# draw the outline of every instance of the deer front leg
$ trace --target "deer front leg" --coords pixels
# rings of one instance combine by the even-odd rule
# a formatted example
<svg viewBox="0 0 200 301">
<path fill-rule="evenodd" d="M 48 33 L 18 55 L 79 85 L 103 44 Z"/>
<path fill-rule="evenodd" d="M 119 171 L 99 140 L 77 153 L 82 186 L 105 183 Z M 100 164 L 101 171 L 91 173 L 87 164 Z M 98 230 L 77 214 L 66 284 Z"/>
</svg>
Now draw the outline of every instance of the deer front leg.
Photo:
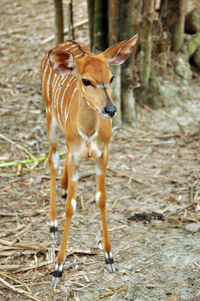
<svg viewBox="0 0 200 301">
<path fill-rule="evenodd" d="M 61 246 L 58 254 L 57 263 L 56 263 L 52 281 L 52 286 L 53 286 L 60 281 L 59 280 L 62 276 L 63 269 L 66 252 L 69 233 L 70 226 L 72 217 L 75 212 L 76 208 L 76 196 L 78 177 L 78 169 L 79 165 L 75 164 L 73 156 L 72 156 L 69 151 L 66 158 L 67 169 L 68 175 L 68 190 L 67 197 L 65 205 L 65 224 L 62 239 Z"/>
<path fill-rule="evenodd" d="M 108 159 L 108 149 L 106 146 L 105 150 L 101 156 L 97 159 L 96 164 L 96 201 L 98 206 L 100 210 L 102 226 L 103 237 L 105 256 L 105 263 L 106 261 L 108 271 L 112 273 L 116 271 L 115 268 L 111 250 L 111 245 L 110 241 L 107 227 L 106 210 L 106 184 L 105 180 L 107 163 Z"/>
</svg>

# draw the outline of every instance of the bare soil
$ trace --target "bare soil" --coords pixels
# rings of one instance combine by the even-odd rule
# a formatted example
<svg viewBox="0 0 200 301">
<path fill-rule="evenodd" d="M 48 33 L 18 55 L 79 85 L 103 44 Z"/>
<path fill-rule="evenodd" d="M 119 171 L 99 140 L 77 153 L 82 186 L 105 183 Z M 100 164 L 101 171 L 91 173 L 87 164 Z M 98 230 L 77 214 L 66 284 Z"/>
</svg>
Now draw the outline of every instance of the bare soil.
<svg viewBox="0 0 200 301">
<path fill-rule="evenodd" d="M 114 128 L 110 148 L 110 155 L 107 174 L 108 218 L 110 235 L 117 273 L 109 274 L 105 268 L 99 214 L 95 201 L 95 182 L 93 161 L 82 164 L 78 195 L 78 207 L 71 226 L 67 257 L 62 281 L 54 288 L 50 286 L 53 269 L 61 238 L 64 221 L 64 208 L 61 200 L 60 181 L 65 157 L 60 157 L 57 191 L 58 199 L 59 231 L 57 246 L 50 241 L 48 215 L 49 191 L 49 176 L 47 160 L 42 160 L 39 164 L 29 163 L 0 167 L 1 230 L 0 235 L 0 300 L 92 300 L 144 300 L 200 301 L 200 188 L 199 183 L 200 149 L 199 145 L 200 131 L 199 125 L 200 119 L 200 89 L 198 76 L 187 85 L 179 78 L 169 78 L 169 90 L 176 86 L 182 87 L 179 97 L 179 105 L 169 107 L 150 112 L 138 107 L 138 120 L 134 127 Z M 40 63 L 44 54 L 54 45 L 54 41 L 42 43 L 45 39 L 53 34 L 54 21 L 53 10 L 53 1 L 41 0 L 0 1 L 0 32 L 1 36 L 0 55 L 0 86 L 1 90 L 0 117 L 0 163 L 30 159 L 32 155 L 38 158 L 48 155 L 48 142 L 46 132 L 45 110 L 40 87 Z M 74 1 L 76 6 L 74 19 L 79 21 L 86 18 L 86 1 Z M 87 24 L 76 30 L 76 39 L 87 44 Z M 63 136 L 61 135 L 60 151 L 65 149 Z"/>
</svg>

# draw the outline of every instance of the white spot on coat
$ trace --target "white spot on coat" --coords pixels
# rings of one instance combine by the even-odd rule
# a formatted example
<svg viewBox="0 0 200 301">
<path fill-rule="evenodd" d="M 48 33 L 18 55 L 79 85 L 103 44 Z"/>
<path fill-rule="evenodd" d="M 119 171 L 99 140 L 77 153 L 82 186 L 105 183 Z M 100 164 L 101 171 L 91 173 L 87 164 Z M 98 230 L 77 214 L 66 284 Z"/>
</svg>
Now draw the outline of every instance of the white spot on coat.
<svg viewBox="0 0 200 301">
<path fill-rule="evenodd" d="M 96 202 L 98 202 L 100 198 L 101 194 L 100 190 L 99 192 L 96 193 Z"/>
<path fill-rule="evenodd" d="M 75 213 L 76 209 L 76 200 L 74 199 L 72 199 L 71 204 L 72 202 L 72 206 L 74 210 Z"/>
<path fill-rule="evenodd" d="M 59 158 L 58 152 L 56 152 L 52 154 L 52 159 L 54 167 L 56 170 L 58 168 Z"/>
<path fill-rule="evenodd" d="M 73 182 L 77 182 L 79 178 L 79 172 L 77 170 L 76 172 L 72 179 Z"/>
</svg>

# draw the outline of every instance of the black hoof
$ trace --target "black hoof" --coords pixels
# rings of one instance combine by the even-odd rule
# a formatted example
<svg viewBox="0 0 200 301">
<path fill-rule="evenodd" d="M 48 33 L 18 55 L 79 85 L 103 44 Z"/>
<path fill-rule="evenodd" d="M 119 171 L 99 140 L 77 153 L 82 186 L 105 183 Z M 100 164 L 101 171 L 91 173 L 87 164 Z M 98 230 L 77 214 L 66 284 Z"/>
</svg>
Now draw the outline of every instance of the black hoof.
<svg viewBox="0 0 200 301">
<path fill-rule="evenodd" d="M 112 253 L 111 252 L 107 253 L 109 252 L 105 252 L 105 260 L 108 272 L 113 273 L 117 272 L 116 271 L 113 258 L 112 255 Z"/>
<path fill-rule="evenodd" d="M 59 284 L 60 279 L 62 276 L 63 268 L 63 264 L 57 264 L 55 265 L 55 269 L 54 271 L 52 280 L 51 285 L 51 286 L 55 286 L 58 282 Z"/>
</svg>

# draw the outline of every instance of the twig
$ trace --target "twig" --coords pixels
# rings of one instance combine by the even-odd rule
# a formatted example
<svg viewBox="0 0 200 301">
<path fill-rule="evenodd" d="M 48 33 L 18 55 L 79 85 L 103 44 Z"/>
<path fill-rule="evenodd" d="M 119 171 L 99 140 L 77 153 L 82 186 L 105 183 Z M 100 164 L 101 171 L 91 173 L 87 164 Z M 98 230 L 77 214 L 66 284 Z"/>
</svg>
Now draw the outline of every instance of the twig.
<svg viewBox="0 0 200 301">
<path fill-rule="evenodd" d="M 119 199 L 119 198 L 116 197 L 114 201 L 114 202 L 109 210 L 112 211 L 115 207 Z"/>
<path fill-rule="evenodd" d="M 12 161 L 8 162 L 0 163 L 0 167 L 5 167 L 12 166 L 20 164 L 25 164 L 32 163 L 35 161 L 32 159 L 25 159 L 27 160 Z M 34 156 L 35 159 L 38 163 L 42 161 L 44 161 L 49 157 L 45 156 L 44 157 L 36 158 Z M 60 153 L 59 151 L 59 156 L 64 156 L 66 153 L 66 151 L 61 151 Z"/>
<path fill-rule="evenodd" d="M 2 282 L 5 286 L 18 293 L 24 295 L 33 300 L 40 301 L 42 301 L 42 299 L 37 298 L 31 295 L 29 295 L 31 294 L 21 289 L 15 287 L 6 281 L 4 279 L 0 278 L 0 282 Z"/>
<path fill-rule="evenodd" d="M 2 245 L 16 248 L 21 249 L 39 250 L 39 251 L 43 250 L 47 250 L 48 248 L 48 246 L 40 243 L 28 242 L 26 242 L 22 243 L 24 242 L 18 243 L 12 242 L 1 239 L 0 240 L 0 244 L 2 244 Z"/>
<path fill-rule="evenodd" d="M 119 293 L 127 290 L 127 287 L 123 286 L 123 287 L 116 289 L 112 290 L 107 293 L 99 295 L 99 299 L 102 299 L 107 297 L 110 296 L 114 295 L 115 293 Z"/>
<path fill-rule="evenodd" d="M 0 137 L 10 143 L 15 145 L 17 147 L 25 152 L 31 157 L 32 161 L 34 164 L 32 168 L 33 168 L 38 165 L 38 161 L 34 155 L 24 147 L 8 138 L 1 134 L 0 133 Z"/>
</svg>

